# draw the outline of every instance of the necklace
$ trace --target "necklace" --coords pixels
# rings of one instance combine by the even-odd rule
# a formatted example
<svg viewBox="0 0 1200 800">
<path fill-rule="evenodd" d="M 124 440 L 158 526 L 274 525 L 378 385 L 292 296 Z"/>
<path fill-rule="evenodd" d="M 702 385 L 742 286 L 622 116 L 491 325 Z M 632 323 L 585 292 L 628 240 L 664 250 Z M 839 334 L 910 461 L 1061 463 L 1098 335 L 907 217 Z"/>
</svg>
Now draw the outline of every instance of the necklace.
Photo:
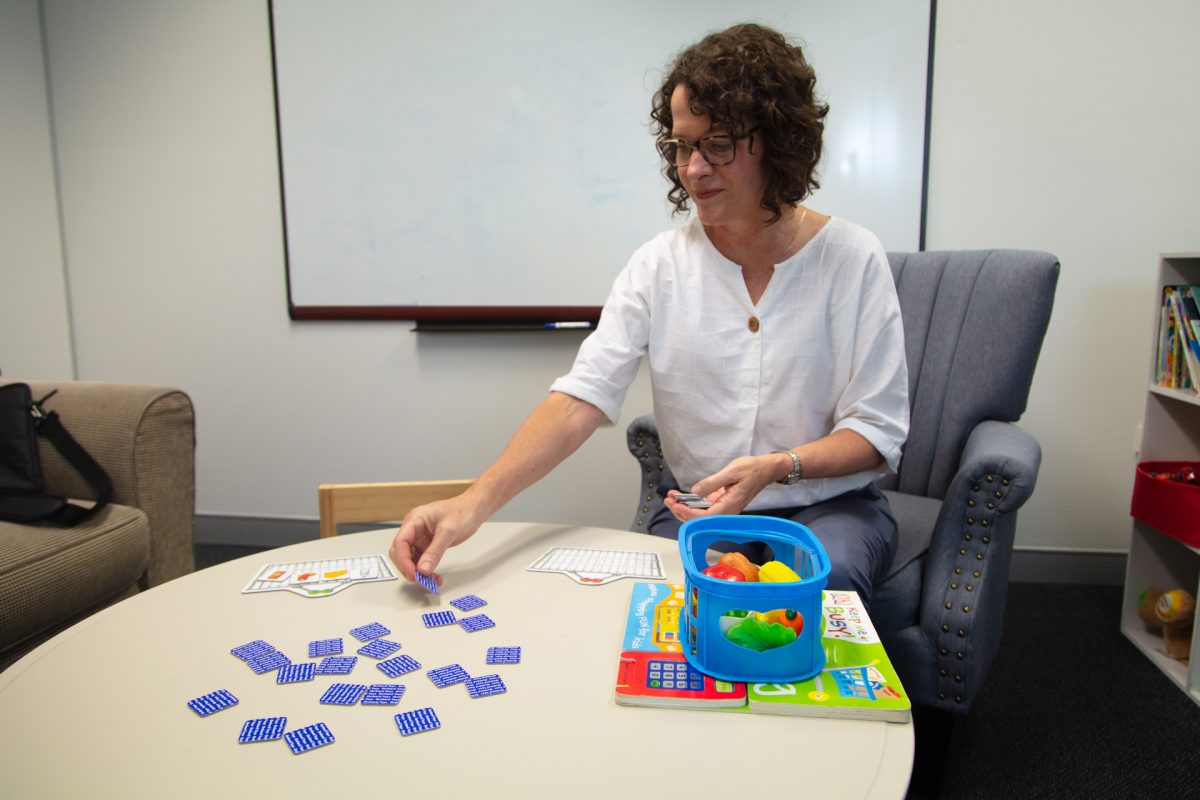
<svg viewBox="0 0 1200 800">
<path fill-rule="evenodd" d="M 763 249 L 771 247 L 769 242 L 752 243 L 748 245 L 743 244 L 738 248 L 724 241 L 720 227 L 711 227 L 705 224 L 704 228 L 711 244 L 724 256 L 740 266 L 744 272 L 748 269 L 747 264 L 756 264 L 760 258 L 764 260 L 772 256 L 772 251 Z M 772 261 L 766 268 L 769 274 L 774 269 L 774 265 L 783 262 L 796 253 L 795 247 L 801 233 L 808 209 L 804 207 L 791 237 L 783 252 L 783 257 L 777 261 Z M 744 252 L 749 257 L 745 260 L 739 259 L 737 254 Z M 765 252 L 766 255 L 760 256 L 755 254 Z"/>
<path fill-rule="evenodd" d="M 795 254 L 795 246 L 802 230 L 803 225 L 808 209 L 804 206 L 799 220 L 796 225 L 793 235 L 785 251 L 783 261 Z"/>
</svg>

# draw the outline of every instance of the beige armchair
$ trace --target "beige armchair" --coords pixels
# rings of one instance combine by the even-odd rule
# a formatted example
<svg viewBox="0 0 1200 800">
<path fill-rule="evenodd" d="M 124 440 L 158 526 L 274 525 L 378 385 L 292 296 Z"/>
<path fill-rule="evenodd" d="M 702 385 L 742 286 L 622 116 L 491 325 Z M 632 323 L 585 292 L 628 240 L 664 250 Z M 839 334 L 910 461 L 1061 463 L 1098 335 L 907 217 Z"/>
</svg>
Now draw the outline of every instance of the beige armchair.
<svg viewBox="0 0 1200 800">
<path fill-rule="evenodd" d="M 108 473 L 115 488 L 110 505 L 78 526 L 24 525 L 0 521 L 0 670 L 55 634 L 107 605 L 194 570 L 193 549 L 195 467 L 195 424 L 191 399 L 180 390 L 158 387 L 75 381 L 28 381 L 35 400 L 57 390 L 44 407 L 58 412 L 64 426 Z M 48 492 L 80 500 L 94 500 L 90 487 L 47 441 L 39 443 Z"/>
</svg>

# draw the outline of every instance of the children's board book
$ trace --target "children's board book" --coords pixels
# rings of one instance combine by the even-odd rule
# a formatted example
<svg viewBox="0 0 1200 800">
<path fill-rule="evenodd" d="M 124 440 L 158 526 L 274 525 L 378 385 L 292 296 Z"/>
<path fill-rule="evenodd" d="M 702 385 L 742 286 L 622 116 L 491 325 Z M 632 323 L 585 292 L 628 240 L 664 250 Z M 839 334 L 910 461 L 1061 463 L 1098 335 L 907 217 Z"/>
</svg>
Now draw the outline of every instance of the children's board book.
<svg viewBox="0 0 1200 800">
<path fill-rule="evenodd" d="M 619 705 L 711 709 L 740 709 L 754 713 L 862 719 L 907 722 L 912 707 L 856 592 L 823 591 L 823 641 L 827 662 L 822 672 L 807 681 L 783 684 L 726 682 L 699 673 L 687 663 L 679 633 L 680 616 L 685 608 L 683 584 L 637 582 L 633 585 L 618 668 L 614 699 Z"/>
<path fill-rule="evenodd" d="M 778 684 L 751 684 L 748 688 L 749 710 L 758 713 L 907 722 L 910 718 L 911 704 L 857 593 L 850 591 L 827 591 L 823 593 L 823 642 L 826 658 L 825 668 L 811 679 L 802 682 Z"/>
<path fill-rule="evenodd" d="M 691 667 L 682 651 L 679 635 L 679 619 L 684 607 L 684 588 L 683 584 L 635 582 L 632 589 L 615 689 L 615 701 L 620 705 L 681 708 L 745 708 L 747 701 L 746 684 L 718 680 L 698 672 Z"/>
</svg>

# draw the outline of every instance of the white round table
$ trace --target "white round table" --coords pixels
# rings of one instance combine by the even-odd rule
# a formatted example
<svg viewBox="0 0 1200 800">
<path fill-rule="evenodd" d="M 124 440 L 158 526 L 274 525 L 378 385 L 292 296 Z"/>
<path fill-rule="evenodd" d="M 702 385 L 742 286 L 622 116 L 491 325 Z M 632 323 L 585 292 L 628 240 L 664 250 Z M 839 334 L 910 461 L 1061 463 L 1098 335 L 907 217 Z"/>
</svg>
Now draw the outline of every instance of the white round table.
<svg viewBox="0 0 1200 800">
<path fill-rule="evenodd" d="M 661 553 L 669 582 L 684 581 L 675 541 L 608 529 L 515 523 L 488 523 L 470 541 L 449 551 L 440 568 L 445 581 L 440 598 L 405 580 L 358 584 L 324 598 L 306 598 L 287 592 L 241 593 L 264 564 L 385 554 L 395 528 L 306 542 L 225 563 L 164 584 L 100 612 L 52 639 L 0 674 L 0 767 L 6 796 L 17 798 L 393 797 L 398 791 L 432 799 L 477 796 L 627 798 L 667 793 L 680 798 L 740 797 L 903 798 L 915 754 L 912 724 L 802 718 L 730 712 L 619 707 L 613 693 L 631 580 L 584 587 L 564 575 L 525 569 L 552 546 L 648 551 Z M 351 676 L 319 676 L 312 682 L 276 685 L 274 672 L 258 675 L 228 651 L 259 638 L 304 662 L 309 641 L 342 636 L 348 655 L 360 645 L 349 630 L 379 621 L 423 669 L 391 680 L 362 655 Z M 325 721 L 337 741 L 295 756 L 282 741 L 238 744 L 238 735 L 246 719 L 286 715 L 289 729 Z M 327 706 L 317 701 L 332 682 L 403 683 L 407 690 L 399 706 Z M 477 594 L 496 627 L 470 634 L 458 626 L 425 628 L 420 614 L 449 608 L 448 599 Z M 461 684 L 437 689 L 424 670 L 458 662 L 472 675 L 498 673 L 508 691 L 473 700 Z M 427 706 L 442 720 L 439 730 L 401 737 L 393 715 Z M 238 705 L 202 718 L 187 708 L 187 700 L 224 688 L 240 699 Z M 490 646 L 521 646 L 521 664 L 485 666 L 484 653 Z"/>
</svg>

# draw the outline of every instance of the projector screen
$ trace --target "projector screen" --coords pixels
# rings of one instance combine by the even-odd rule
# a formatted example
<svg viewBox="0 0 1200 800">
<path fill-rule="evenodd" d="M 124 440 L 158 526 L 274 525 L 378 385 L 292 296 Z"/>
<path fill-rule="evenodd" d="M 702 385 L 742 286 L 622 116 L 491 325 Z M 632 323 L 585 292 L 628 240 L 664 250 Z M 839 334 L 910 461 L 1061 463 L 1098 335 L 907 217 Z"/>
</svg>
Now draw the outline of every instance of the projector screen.
<svg viewBox="0 0 1200 800">
<path fill-rule="evenodd" d="M 803 46 L 818 75 L 817 94 L 830 105 L 818 192 L 805 202 L 810 208 L 862 224 L 876 233 L 888 250 L 917 251 L 921 241 L 931 9 L 929 0 L 674 2 L 615 0 L 597 3 L 533 0 L 420 3 L 392 0 L 273 0 L 271 7 L 290 308 L 293 318 L 393 319 L 537 322 L 596 318 L 615 277 L 638 245 L 687 218 L 673 215 L 649 123 L 650 100 L 674 54 L 707 33 L 744 20 L 769 24 Z"/>
</svg>

